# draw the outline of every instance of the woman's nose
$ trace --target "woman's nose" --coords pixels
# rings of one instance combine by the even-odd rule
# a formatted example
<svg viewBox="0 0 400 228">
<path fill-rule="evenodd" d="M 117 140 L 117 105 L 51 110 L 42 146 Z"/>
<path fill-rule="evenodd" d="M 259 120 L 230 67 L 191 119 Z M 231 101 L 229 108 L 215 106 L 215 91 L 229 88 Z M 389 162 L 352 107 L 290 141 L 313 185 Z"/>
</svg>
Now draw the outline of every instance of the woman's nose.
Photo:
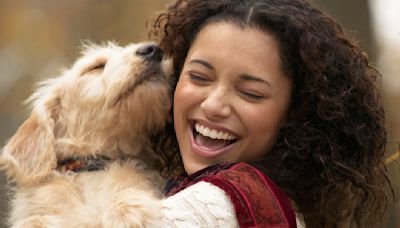
<svg viewBox="0 0 400 228">
<path fill-rule="evenodd" d="M 207 118 L 214 119 L 226 118 L 230 116 L 232 111 L 229 95 L 222 89 L 214 89 L 212 92 L 208 93 L 206 98 L 203 101 L 200 106 Z"/>
</svg>

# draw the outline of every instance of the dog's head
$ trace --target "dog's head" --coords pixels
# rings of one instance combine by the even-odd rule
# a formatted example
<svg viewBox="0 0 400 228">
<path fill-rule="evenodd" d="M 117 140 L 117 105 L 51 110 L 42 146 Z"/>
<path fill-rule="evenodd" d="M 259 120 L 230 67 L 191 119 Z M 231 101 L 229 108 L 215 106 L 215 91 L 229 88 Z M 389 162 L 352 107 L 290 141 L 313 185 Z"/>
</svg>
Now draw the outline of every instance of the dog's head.
<svg viewBox="0 0 400 228">
<path fill-rule="evenodd" d="M 33 110 L 31 116 L 22 125 L 4 148 L 0 160 L 1 167 L 7 171 L 7 175 L 18 183 L 28 183 L 46 175 L 57 166 L 57 160 L 69 157 L 95 155 L 104 155 L 112 157 L 121 156 L 134 156 L 140 150 L 139 146 L 146 143 L 149 135 L 162 129 L 167 121 L 171 104 L 168 77 L 171 72 L 171 64 L 169 60 L 164 59 L 160 50 L 155 44 L 149 43 L 133 44 L 126 47 L 120 47 L 112 43 L 102 46 L 90 45 L 86 46 L 82 57 L 74 64 L 72 68 L 64 71 L 61 76 L 43 82 L 39 88 L 30 99 L 33 104 Z"/>
</svg>

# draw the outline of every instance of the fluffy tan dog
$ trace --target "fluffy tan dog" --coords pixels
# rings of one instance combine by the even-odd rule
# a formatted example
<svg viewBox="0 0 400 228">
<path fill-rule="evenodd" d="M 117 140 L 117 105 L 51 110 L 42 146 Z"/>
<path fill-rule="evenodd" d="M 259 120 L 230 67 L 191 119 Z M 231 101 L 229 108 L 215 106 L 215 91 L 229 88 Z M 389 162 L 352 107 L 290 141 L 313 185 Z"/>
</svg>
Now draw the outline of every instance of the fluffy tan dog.
<svg viewBox="0 0 400 228">
<path fill-rule="evenodd" d="M 156 45 L 148 43 L 133 44 L 123 48 L 111 43 L 102 46 L 88 45 L 83 55 L 69 70 L 65 70 L 61 76 L 44 82 L 32 97 L 33 109 L 31 116 L 19 129 L 4 148 L 0 158 L 1 167 L 16 185 L 9 225 L 16 227 L 141 227 L 158 226 L 161 207 L 158 197 L 156 182 L 161 185 L 161 179 L 154 170 L 154 159 L 158 157 L 150 148 L 150 136 L 164 127 L 171 106 L 168 79 L 171 65 L 168 60 L 163 59 L 161 51 Z"/>
</svg>

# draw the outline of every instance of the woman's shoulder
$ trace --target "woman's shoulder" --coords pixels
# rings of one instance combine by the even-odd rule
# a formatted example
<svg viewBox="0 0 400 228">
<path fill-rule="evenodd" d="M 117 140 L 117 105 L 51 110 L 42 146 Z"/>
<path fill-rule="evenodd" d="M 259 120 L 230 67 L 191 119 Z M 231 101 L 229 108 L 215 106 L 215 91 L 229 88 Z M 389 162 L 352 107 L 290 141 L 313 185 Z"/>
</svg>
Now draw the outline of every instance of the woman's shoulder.
<svg viewBox="0 0 400 228">
<path fill-rule="evenodd" d="M 286 195 L 270 178 L 254 166 L 246 163 L 224 163 L 211 166 L 197 172 L 189 176 L 183 176 L 176 179 L 174 185 L 169 192 L 169 196 L 188 188 L 196 188 L 196 184 L 207 182 L 223 191 L 228 197 L 234 209 L 238 222 L 241 227 L 250 227 L 256 225 L 261 227 L 275 225 L 282 225 L 282 227 L 295 227 L 295 217 L 294 212 Z"/>
<path fill-rule="evenodd" d="M 182 174 L 178 176 L 171 179 L 166 185 L 164 189 L 166 196 L 170 196 L 175 194 L 180 191 L 189 187 L 203 180 L 212 178 L 217 175 L 220 171 L 226 170 L 233 166 L 236 163 L 219 163 L 221 164 L 216 164 L 203 169 L 196 172 L 190 175 Z"/>
<path fill-rule="evenodd" d="M 240 224 L 247 226 L 248 225 L 255 222 L 258 226 L 277 225 L 283 225 L 293 223 L 295 224 L 295 216 L 287 196 L 285 194 L 268 176 L 252 165 L 245 163 L 238 163 L 233 165 L 228 169 L 222 170 L 215 175 L 204 179 L 204 181 L 208 182 L 224 190 L 229 196 L 234 206 L 236 212 L 240 211 L 241 212 L 236 214 Z M 293 224 L 289 227 L 295 227 Z"/>
</svg>

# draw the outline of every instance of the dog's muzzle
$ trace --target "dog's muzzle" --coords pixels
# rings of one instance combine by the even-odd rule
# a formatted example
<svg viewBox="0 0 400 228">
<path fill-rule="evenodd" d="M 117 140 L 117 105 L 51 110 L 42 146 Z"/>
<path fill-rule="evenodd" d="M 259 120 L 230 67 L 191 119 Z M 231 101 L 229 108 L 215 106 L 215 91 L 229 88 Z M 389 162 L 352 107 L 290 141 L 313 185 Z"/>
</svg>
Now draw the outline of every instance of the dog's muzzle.
<svg viewBox="0 0 400 228">
<path fill-rule="evenodd" d="M 165 79 L 165 75 L 163 72 L 162 66 L 163 57 L 164 57 L 160 47 L 154 44 L 144 44 L 136 50 L 135 54 L 140 57 L 145 61 L 147 66 L 145 70 L 142 71 L 140 75 L 137 79 L 135 85 L 136 86 L 144 82 L 145 81 L 161 81 Z"/>
<path fill-rule="evenodd" d="M 155 83 L 163 83 L 167 80 L 167 76 L 163 68 L 164 56 L 159 46 L 152 44 L 143 44 L 133 53 L 144 61 L 139 63 L 144 65 L 140 68 L 141 72 L 137 73 L 137 69 L 132 68 L 132 72 L 131 75 L 135 75 L 135 79 L 133 83 L 126 88 L 118 97 L 111 102 L 112 106 L 118 103 L 122 99 L 126 97 L 130 94 L 139 86 L 146 82 Z"/>
<path fill-rule="evenodd" d="M 136 50 L 136 55 L 140 56 L 144 59 L 150 61 L 161 62 L 163 57 L 163 54 L 159 46 L 158 46 L 154 44 L 146 44 Z"/>
</svg>

